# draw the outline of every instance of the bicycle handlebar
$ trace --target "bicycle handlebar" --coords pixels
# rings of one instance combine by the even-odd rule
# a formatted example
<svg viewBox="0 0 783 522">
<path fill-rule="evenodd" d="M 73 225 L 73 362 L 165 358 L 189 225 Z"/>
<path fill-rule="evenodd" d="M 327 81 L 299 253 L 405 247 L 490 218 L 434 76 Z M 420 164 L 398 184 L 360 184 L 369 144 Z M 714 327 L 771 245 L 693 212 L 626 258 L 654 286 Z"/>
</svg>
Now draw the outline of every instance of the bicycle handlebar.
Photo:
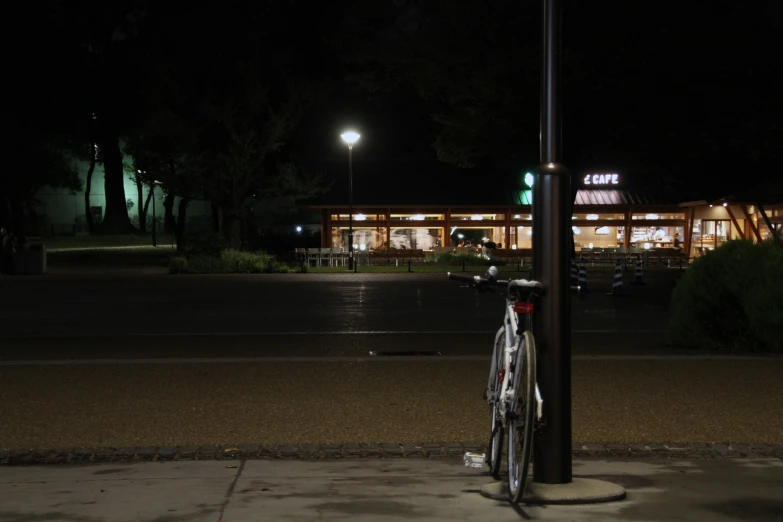
<svg viewBox="0 0 783 522">
<path fill-rule="evenodd" d="M 479 285 L 489 284 L 490 285 L 508 285 L 509 281 L 505 280 L 489 279 L 478 276 L 473 276 L 461 274 L 457 274 L 449 272 L 448 274 L 448 278 L 453 280 L 464 281 L 472 284 Z"/>
</svg>

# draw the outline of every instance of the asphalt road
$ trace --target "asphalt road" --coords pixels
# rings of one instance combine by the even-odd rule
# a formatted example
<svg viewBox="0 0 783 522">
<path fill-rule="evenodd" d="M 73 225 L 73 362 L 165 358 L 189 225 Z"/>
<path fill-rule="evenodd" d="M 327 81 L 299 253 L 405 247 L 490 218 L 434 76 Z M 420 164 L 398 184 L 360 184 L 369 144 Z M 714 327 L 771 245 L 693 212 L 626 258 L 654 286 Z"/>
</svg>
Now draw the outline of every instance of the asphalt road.
<svg viewBox="0 0 783 522">
<path fill-rule="evenodd" d="M 495 295 L 478 295 L 436 275 L 330 275 L 250 276 L 82 275 L 0 278 L 3 335 L 0 355 L 0 448 L 379 442 L 474 442 L 486 439 L 487 410 L 481 396 L 493 334 L 501 320 L 503 300 Z M 573 382 L 574 442 L 692 442 L 779 443 L 783 440 L 783 397 L 779 392 L 783 359 L 676 359 L 663 343 L 671 276 L 643 287 L 629 287 L 630 297 L 610 297 L 599 291 L 572 300 L 574 340 Z M 370 356 L 370 351 L 409 353 L 409 358 Z M 608 291 L 609 279 L 593 286 Z M 414 352 L 437 353 L 441 356 L 418 356 Z"/>
</svg>

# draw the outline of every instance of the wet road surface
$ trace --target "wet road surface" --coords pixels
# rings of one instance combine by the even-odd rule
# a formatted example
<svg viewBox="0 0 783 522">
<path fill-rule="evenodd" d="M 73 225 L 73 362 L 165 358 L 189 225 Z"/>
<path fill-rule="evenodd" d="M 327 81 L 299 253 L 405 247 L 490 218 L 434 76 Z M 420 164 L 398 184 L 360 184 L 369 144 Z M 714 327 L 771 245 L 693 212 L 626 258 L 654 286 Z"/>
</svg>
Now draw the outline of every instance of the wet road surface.
<svg viewBox="0 0 783 522">
<path fill-rule="evenodd" d="M 502 298 L 459 288 L 444 276 L 424 275 L 159 276 L 114 274 L 3 278 L 0 283 L 5 298 L 0 303 L 4 331 L 0 358 L 0 448 L 204 444 L 322 443 L 484 441 L 488 410 L 481 398 L 493 333 L 502 318 Z M 734 442 L 779 443 L 783 438 L 783 397 L 779 392 L 783 359 L 685 360 L 658 357 L 675 354 L 663 346 L 670 278 L 629 289 L 630 297 L 614 298 L 599 292 L 573 299 L 574 346 L 573 377 L 574 440 L 580 442 Z M 440 356 L 370 357 L 370 352 L 431 352 Z"/>
</svg>

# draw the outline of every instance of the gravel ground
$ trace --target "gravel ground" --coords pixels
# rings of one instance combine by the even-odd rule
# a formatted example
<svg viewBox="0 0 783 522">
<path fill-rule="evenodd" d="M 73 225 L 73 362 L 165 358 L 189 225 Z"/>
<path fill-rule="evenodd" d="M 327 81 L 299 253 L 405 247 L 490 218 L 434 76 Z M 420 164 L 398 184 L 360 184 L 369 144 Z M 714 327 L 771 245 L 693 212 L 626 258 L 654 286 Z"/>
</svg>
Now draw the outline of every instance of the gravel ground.
<svg viewBox="0 0 783 522">
<path fill-rule="evenodd" d="M 400 442 L 451 442 L 480 441 L 486 438 L 487 408 L 481 397 L 486 368 L 484 363 L 439 360 L 416 362 L 354 363 L 336 362 L 300 363 L 54 366 L 0 367 L 0 448 L 119 447 L 249 444 L 326 444 Z M 715 442 L 775 444 L 783 443 L 783 396 L 780 392 L 783 360 L 728 360 L 578 360 L 573 362 L 573 439 L 575 443 L 670 443 Z"/>
</svg>

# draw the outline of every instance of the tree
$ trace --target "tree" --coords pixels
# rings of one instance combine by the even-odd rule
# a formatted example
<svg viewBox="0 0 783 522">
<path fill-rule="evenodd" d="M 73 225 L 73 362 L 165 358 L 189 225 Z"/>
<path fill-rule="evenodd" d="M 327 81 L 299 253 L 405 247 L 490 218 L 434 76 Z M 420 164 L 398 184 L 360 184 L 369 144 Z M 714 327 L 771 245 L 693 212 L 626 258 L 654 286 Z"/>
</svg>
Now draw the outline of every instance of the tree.
<svg viewBox="0 0 783 522">
<path fill-rule="evenodd" d="M 295 18 L 294 3 L 262 2 L 239 9 L 228 19 L 217 20 L 213 10 L 196 8 L 176 13 L 177 23 L 157 41 L 151 41 L 147 51 L 156 55 L 141 82 L 151 87 L 145 90 L 147 113 L 134 149 L 151 166 L 145 169 L 159 178 L 167 193 L 181 198 L 177 227 L 184 227 L 184 213 L 188 201 L 196 198 L 217 201 L 222 208 L 226 232 L 234 249 L 241 246 L 241 222 L 256 199 L 288 194 L 305 197 L 323 189 L 323 179 L 294 166 L 287 156 L 286 145 L 317 92 L 317 83 L 310 77 L 307 64 L 297 61 L 297 33 L 292 34 L 282 20 Z"/>
<path fill-rule="evenodd" d="M 710 171 L 713 182 L 729 183 L 737 169 L 770 169 L 779 159 L 783 135 L 777 113 L 768 109 L 779 104 L 775 76 L 781 57 L 770 53 L 777 30 L 757 27 L 780 19 L 780 5 L 772 2 L 734 3 L 718 10 L 703 2 L 688 3 L 674 18 L 669 9 L 634 3 L 594 3 L 566 0 L 563 39 L 564 162 L 574 171 L 608 163 L 636 173 L 639 186 L 684 191 L 695 186 L 694 178 Z M 467 168 L 492 166 L 511 175 L 537 162 L 540 83 L 540 2 L 478 4 L 412 0 L 386 3 L 372 2 L 347 11 L 352 16 L 343 35 L 332 42 L 353 69 L 348 79 L 365 90 L 382 96 L 392 90 L 412 86 L 431 103 L 432 120 L 440 124 L 440 133 L 432 144 L 441 160 Z M 700 39 L 694 38 L 694 27 L 699 28 Z"/>
<path fill-rule="evenodd" d="M 108 234 L 125 233 L 135 231 L 129 219 L 124 188 L 125 174 L 120 139 L 127 130 L 134 109 L 126 80 L 128 61 L 129 46 L 139 34 L 139 28 L 147 15 L 147 3 L 134 0 L 126 0 L 109 4 L 92 0 L 75 4 L 58 0 L 50 0 L 45 3 L 60 45 L 71 51 L 71 63 L 80 74 L 79 88 L 84 91 L 85 102 L 81 107 L 86 116 L 90 115 L 97 119 L 97 133 L 94 139 L 100 150 L 103 166 L 106 204 L 99 232 Z"/>
</svg>

